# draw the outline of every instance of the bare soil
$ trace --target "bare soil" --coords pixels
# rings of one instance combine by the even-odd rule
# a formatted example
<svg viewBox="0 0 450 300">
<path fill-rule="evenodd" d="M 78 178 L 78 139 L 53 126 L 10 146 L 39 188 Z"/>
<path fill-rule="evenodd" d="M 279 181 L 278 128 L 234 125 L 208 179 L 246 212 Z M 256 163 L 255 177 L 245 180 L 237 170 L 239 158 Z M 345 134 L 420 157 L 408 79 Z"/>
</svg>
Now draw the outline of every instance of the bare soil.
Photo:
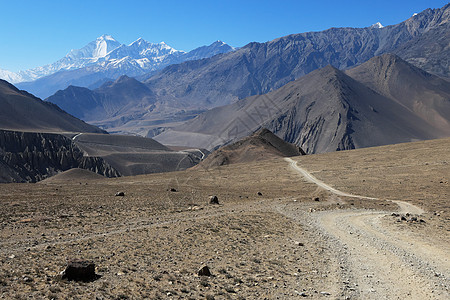
<svg viewBox="0 0 450 300">
<path fill-rule="evenodd" d="M 74 176 L 72 181 L 56 180 L 35 184 L 2 184 L 0 196 L 0 298 L 5 299 L 147 299 L 289 299 L 301 297 L 324 299 L 449 299 L 449 220 L 450 140 L 446 139 L 293 158 L 298 165 L 323 182 L 345 193 L 377 199 L 347 197 L 330 192 L 305 179 L 282 158 L 258 162 L 225 166 L 215 169 L 198 169 L 179 172 L 97 180 Z M 60 280 L 59 275 L 70 258 L 94 260 L 99 279 L 86 283 Z M 197 276 L 197 270 L 207 264 L 213 276 Z M 218 195 L 220 205 L 209 205 L 210 195 Z M 124 198 L 114 195 L 123 190 Z M 407 221 L 415 216 L 419 221 Z M 416 208 L 425 210 L 421 215 Z"/>
</svg>

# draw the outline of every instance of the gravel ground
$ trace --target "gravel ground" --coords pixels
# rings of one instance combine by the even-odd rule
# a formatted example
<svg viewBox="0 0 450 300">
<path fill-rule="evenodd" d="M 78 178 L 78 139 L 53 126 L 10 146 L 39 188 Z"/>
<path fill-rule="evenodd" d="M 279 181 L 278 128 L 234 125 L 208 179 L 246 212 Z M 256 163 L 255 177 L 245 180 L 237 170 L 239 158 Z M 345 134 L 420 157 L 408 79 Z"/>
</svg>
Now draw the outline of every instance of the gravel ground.
<svg viewBox="0 0 450 300">
<path fill-rule="evenodd" d="M 305 179 L 280 158 L 256 163 L 232 165 L 212 170 L 191 170 L 173 173 L 99 180 L 76 178 L 37 184 L 4 184 L 0 196 L 0 299 L 284 299 L 303 298 L 326 299 L 449 299 L 449 256 L 448 188 L 449 170 L 445 162 L 450 161 L 448 150 L 450 141 L 431 141 L 427 157 L 417 157 L 417 152 L 425 143 L 409 144 L 296 158 L 300 166 L 326 184 L 343 192 L 346 196 L 335 194 Z M 59 274 L 71 258 L 93 260 L 99 278 L 91 283 L 60 280 Z M 197 270 L 206 264 L 213 276 L 198 276 Z M 218 195 L 220 205 L 209 205 L 210 195 Z M 366 196 L 377 199 L 354 198 L 351 194 Z M 389 166 L 382 174 L 376 165 Z M 125 197 L 114 197 L 117 191 L 124 191 Z M 402 160 L 395 156 L 401 152 Z M 406 183 L 399 188 L 398 182 Z"/>
</svg>

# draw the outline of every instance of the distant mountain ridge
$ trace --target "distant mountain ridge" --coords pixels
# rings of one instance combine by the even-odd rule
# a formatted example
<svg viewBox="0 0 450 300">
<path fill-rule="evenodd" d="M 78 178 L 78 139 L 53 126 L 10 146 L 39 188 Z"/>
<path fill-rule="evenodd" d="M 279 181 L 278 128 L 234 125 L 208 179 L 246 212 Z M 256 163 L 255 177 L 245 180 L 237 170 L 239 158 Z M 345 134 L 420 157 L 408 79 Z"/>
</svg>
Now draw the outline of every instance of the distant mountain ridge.
<svg viewBox="0 0 450 300">
<path fill-rule="evenodd" d="M 125 75 L 132 77 L 158 70 L 170 64 L 179 63 L 189 60 L 205 58 L 235 50 L 234 48 L 220 41 L 215 42 L 208 46 L 203 46 L 188 52 L 177 50 L 164 43 L 152 43 L 140 38 L 128 45 L 122 44 L 109 35 L 102 35 L 82 48 L 70 51 L 65 57 L 52 64 L 15 73 L 0 69 L 0 78 L 7 79 L 11 82 L 16 84 L 19 88 L 24 89 L 42 98 L 48 97 L 59 89 L 63 89 L 70 85 L 75 85 L 87 87 L 104 78 L 110 78 L 115 79 L 120 76 Z"/>
<path fill-rule="evenodd" d="M 289 35 L 264 43 L 253 42 L 233 52 L 199 61 L 191 61 L 168 67 L 144 82 L 164 101 L 184 101 L 209 108 L 228 104 L 249 96 L 267 93 L 315 70 L 330 65 L 340 69 L 347 69 L 362 63 L 373 57 L 386 53 L 397 53 L 413 64 L 420 62 L 420 67 L 429 72 L 434 72 L 438 75 L 446 76 L 450 67 L 450 51 L 448 40 L 442 39 L 442 47 L 434 47 L 426 37 L 428 33 L 432 33 L 439 28 L 439 33 L 445 32 L 447 37 L 450 30 L 450 3 L 439 9 L 428 9 L 398 24 L 384 27 L 348 28 L 333 28 L 318 32 L 309 32 Z M 415 40 L 413 53 L 403 46 Z M 440 66 L 436 67 L 432 57 L 439 57 Z M 419 49 L 429 49 L 426 56 Z"/>
<path fill-rule="evenodd" d="M 385 53 L 396 53 L 412 64 L 419 65 L 423 70 L 443 76 L 447 76 L 450 68 L 450 51 L 448 44 L 450 17 L 450 3 L 439 9 L 428 9 L 398 24 L 384 27 L 379 25 L 362 28 L 332 28 L 319 32 L 310 32 L 290 35 L 264 43 L 251 43 L 234 51 L 199 60 L 194 60 L 168 66 L 159 72 L 147 74 L 139 77 L 151 92 L 155 102 L 149 106 L 145 99 L 139 113 L 134 110 L 127 111 L 126 108 L 116 112 L 114 119 L 109 118 L 105 120 L 102 115 L 89 119 L 95 124 L 112 132 L 127 133 L 153 136 L 178 125 L 182 121 L 194 117 L 196 112 L 237 102 L 241 99 L 251 96 L 264 94 L 274 90 L 315 70 L 331 65 L 340 70 L 346 70 L 359 65 L 378 55 Z M 83 103 L 87 101 L 84 94 L 72 94 L 68 90 L 66 96 L 70 101 Z M 60 104 L 59 99 L 50 96 L 49 101 Z M 140 99 L 133 99 L 133 103 L 139 103 Z"/>
<path fill-rule="evenodd" d="M 166 145 L 180 145 L 212 149 L 246 136 L 261 127 L 267 128 L 285 141 L 296 144 L 309 154 L 351 149 L 450 136 L 450 82 L 425 72 L 415 67 L 391 53 L 374 58 L 359 66 L 344 72 L 330 66 L 316 70 L 267 94 L 249 97 L 232 104 L 215 108 L 206 112 L 178 127 L 163 132 L 154 139 Z"/>
<path fill-rule="evenodd" d="M 88 124 L 70 115 L 52 103 L 43 101 L 24 91 L 21 91 L 11 84 L 3 80 L 0 80 L 0 129 L 23 131 L 46 132 L 79 132 L 102 133 L 107 133 L 99 128 Z"/>
</svg>

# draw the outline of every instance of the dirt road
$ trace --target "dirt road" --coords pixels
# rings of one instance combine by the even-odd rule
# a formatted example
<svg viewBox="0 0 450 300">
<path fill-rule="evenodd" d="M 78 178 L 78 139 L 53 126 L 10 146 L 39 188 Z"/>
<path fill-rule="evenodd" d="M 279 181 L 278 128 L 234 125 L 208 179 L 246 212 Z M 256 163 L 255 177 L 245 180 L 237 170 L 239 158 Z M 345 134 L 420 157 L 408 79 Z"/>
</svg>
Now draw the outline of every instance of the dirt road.
<svg viewBox="0 0 450 300">
<path fill-rule="evenodd" d="M 308 225 L 315 230 L 327 240 L 329 246 L 339 262 L 341 270 L 338 286 L 339 294 L 333 296 L 340 298 L 379 299 L 449 299 L 450 259 L 450 249 L 437 241 L 433 244 L 409 235 L 404 232 L 399 232 L 388 226 L 383 226 L 382 220 L 389 212 L 365 210 L 352 210 L 333 210 L 311 213 L 306 217 Z M 339 196 L 376 200 L 376 198 L 354 195 L 337 190 L 317 179 L 306 170 L 298 166 L 294 160 L 286 158 L 291 168 L 300 174 L 307 180 Z M 399 213 L 421 214 L 424 210 L 409 203 L 398 201 L 393 201 L 399 205 Z M 287 206 L 279 211 L 300 222 L 305 222 L 305 214 L 294 210 Z"/>
</svg>

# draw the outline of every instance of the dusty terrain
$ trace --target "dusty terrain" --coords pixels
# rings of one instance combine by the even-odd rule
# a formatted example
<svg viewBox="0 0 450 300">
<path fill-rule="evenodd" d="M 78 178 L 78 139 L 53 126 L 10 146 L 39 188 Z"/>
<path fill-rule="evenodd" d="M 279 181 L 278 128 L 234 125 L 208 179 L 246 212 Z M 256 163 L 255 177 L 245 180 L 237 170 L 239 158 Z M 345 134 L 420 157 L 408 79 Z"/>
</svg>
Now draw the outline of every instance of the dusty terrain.
<svg viewBox="0 0 450 300">
<path fill-rule="evenodd" d="M 279 158 L 256 163 L 236 164 L 208 170 L 200 169 L 171 173 L 109 179 L 74 176 L 70 183 L 66 178 L 34 184 L 1 184 L 0 203 L 0 298 L 66 299 L 179 299 L 290 299 L 298 297 L 325 299 L 449 299 L 449 250 L 450 140 L 446 139 L 293 158 L 293 163 Z M 88 259 L 95 262 L 100 278 L 92 282 L 83 283 L 60 280 L 58 276 L 70 258 Z M 211 269 L 212 277 L 198 276 L 196 271 L 205 264 Z M 220 205 L 209 205 L 209 195 L 218 195 Z M 307 180 L 293 164 L 310 175 Z M 125 197 L 114 197 L 117 191 L 124 191 Z M 314 180 L 325 183 L 320 188 Z"/>
</svg>

